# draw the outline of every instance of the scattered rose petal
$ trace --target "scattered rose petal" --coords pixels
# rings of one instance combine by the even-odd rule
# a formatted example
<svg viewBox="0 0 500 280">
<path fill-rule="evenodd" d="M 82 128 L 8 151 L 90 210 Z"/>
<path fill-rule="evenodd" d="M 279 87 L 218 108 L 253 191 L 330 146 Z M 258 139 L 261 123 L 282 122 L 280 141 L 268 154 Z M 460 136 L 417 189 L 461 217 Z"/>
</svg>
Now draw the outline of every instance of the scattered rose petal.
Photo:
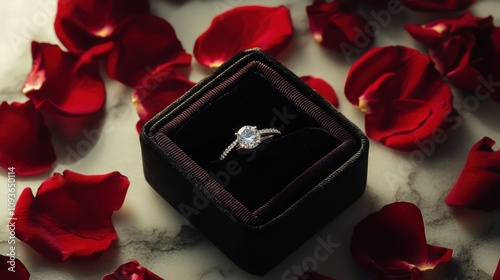
<svg viewBox="0 0 500 280">
<path fill-rule="evenodd" d="M 45 124 L 42 116 L 35 108 L 32 102 L 30 101 L 24 103 L 19 103 L 15 102 L 9 105 L 6 101 L 0 105 L 0 118 L 2 122 L 0 129 L 0 166 L 6 169 L 13 167 L 17 175 L 34 175 L 45 171 L 51 168 L 56 159 L 56 155 L 51 140 L 51 133 Z"/>
<path fill-rule="evenodd" d="M 314 3 L 306 7 L 310 29 L 315 40 L 323 47 L 340 51 L 343 44 L 353 45 L 356 39 L 365 29 L 367 22 L 363 17 L 350 11 L 339 1 L 334 1 L 329 3 L 324 0 L 315 0 Z"/>
<path fill-rule="evenodd" d="M 452 250 L 427 244 L 421 211 L 414 204 L 403 202 L 397 202 L 385 206 L 377 212 L 369 215 L 355 227 L 351 241 L 351 253 L 355 261 L 364 268 L 371 271 L 384 279 L 396 279 L 421 280 L 423 272 L 434 269 L 438 264 L 450 261 L 452 257 Z"/>
<path fill-rule="evenodd" d="M 13 256 L 8 256 L 0 255 L 1 262 L 0 267 L 0 279 L 11 280 L 27 280 L 30 278 L 30 274 L 27 269 L 21 261 Z"/>
<path fill-rule="evenodd" d="M 164 279 L 150 271 L 146 268 L 140 265 L 138 261 L 133 260 L 129 262 L 121 265 L 117 269 L 113 274 L 105 275 L 101 280 L 122 280 L 126 279 L 141 280 L 162 280 Z"/>
<path fill-rule="evenodd" d="M 117 172 L 101 175 L 83 175 L 67 170 L 62 174 L 56 173 L 50 178 L 43 182 L 34 198 L 30 188 L 25 188 L 18 199 L 13 219 L 16 219 L 16 237 L 26 243 L 43 256 L 54 261 L 63 261 L 81 259 L 97 259 L 117 236 L 111 220 L 112 213 L 120 209 L 124 201 L 129 184 L 129 180 Z"/>
<path fill-rule="evenodd" d="M 442 75 L 444 75 L 454 84 L 460 88 L 469 91 L 476 92 L 482 95 L 490 95 L 494 92 L 494 99 L 500 102 L 500 93 L 494 89 L 500 85 L 496 81 L 500 81 L 500 65 L 498 62 L 500 50 L 500 29 L 493 26 L 493 17 L 480 18 L 474 17 L 471 13 L 467 13 L 458 18 L 440 20 L 432 22 L 422 26 L 418 25 L 406 25 L 405 28 L 415 39 L 425 44 L 429 49 L 429 53 L 431 58 Z"/>
<path fill-rule="evenodd" d="M 486 211 L 491 211 L 500 209 L 500 150 L 494 152 L 492 148 L 495 143 L 492 139 L 485 137 L 474 145 L 470 150 L 467 161 L 456 183 L 452 188 L 445 201 L 447 205 L 464 207 Z"/>
<path fill-rule="evenodd" d="M 301 79 L 314 89 L 334 106 L 337 107 L 339 106 L 339 101 L 337 96 L 332 86 L 329 84 L 324 80 L 320 78 L 312 76 L 302 76 Z"/>
<path fill-rule="evenodd" d="M 108 75 L 112 78 L 132 87 L 140 86 L 151 74 L 158 67 L 163 68 L 189 66 L 191 62 L 191 56 L 185 52 L 180 41 L 177 38 L 174 29 L 168 22 L 161 18 L 148 15 L 134 17 L 124 21 L 117 27 L 115 35 L 118 39 L 109 54 L 108 58 L 107 67 Z"/>
<path fill-rule="evenodd" d="M 86 64 L 80 64 L 77 56 L 62 51 L 58 46 L 45 43 L 32 42 L 33 67 L 25 82 L 23 90 L 27 97 L 33 100 L 37 110 L 53 112 L 67 117 L 82 116 L 98 113 L 103 108 L 105 101 L 105 88 L 99 72 L 98 65 L 92 63 Z"/>
<path fill-rule="evenodd" d="M 239 52 L 247 49 L 259 47 L 273 56 L 277 56 L 290 43 L 293 33 L 293 28 L 289 10 L 285 6 L 273 7 L 247 6 L 234 8 L 215 17 L 207 30 L 197 38 L 194 48 L 194 55 L 198 62 L 203 65 L 216 68 L 234 55 Z"/>
<path fill-rule="evenodd" d="M 385 47 L 372 49 L 352 65 L 346 81 L 345 92 L 347 99 L 365 113 L 365 126 L 367 135 L 389 147 L 402 150 L 410 150 L 418 148 L 416 142 L 430 137 L 436 129 L 446 128 L 450 124 L 445 121 L 452 112 L 452 93 L 448 85 L 444 83 L 428 57 L 410 48 L 399 46 L 395 47 Z"/>
<path fill-rule="evenodd" d="M 493 280 L 500 280 L 500 259 L 499 262 L 498 262 L 496 271 L 493 277 Z"/>
<path fill-rule="evenodd" d="M 438 1 L 434 0 L 402 0 L 402 3 L 409 8 L 414 10 L 423 11 L 449 11 L 460 10 L 465 9 L 472 5 L 476 0 L 442 0 Z"/>
<path fill-rule="evenodd" d="M 152 74 L 152 76 L 141 87 L 137 87 L 132 96 L 132 101 L 135 106 L 140 119 L 136 124 L 136 128 L 139 133 L 142 128 L 142 126 L 154 116 L 165 108 L 185 93 L 196 84 L 188 80 L 173 70 L 166 69 L 166 71 L 158 71 Z"/>
<path fill-rule="evenodd" d="M 80 55 L 92 47 L 97 46 L 106 42 L 121 21 L 132 16 L 149 13 L 149 1 L 139 0 L 75 0 L 71 1 L 63 0 L 59 0 L 54 25 L 57 36 L 70 52 Z"/>
</svg>

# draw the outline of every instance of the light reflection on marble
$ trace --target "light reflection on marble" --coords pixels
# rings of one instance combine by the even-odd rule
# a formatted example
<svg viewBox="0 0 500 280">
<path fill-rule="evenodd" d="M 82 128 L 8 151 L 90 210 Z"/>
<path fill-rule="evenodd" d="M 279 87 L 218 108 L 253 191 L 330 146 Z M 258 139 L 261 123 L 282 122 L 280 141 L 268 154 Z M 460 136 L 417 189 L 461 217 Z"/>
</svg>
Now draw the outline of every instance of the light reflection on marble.
<svg viewBox="0 0 500 280">
<path fill-rule="evenodd" d="M 350 237 L 354 226 L 368 214 L 393 201 L 410 201 L 419 206 L 424 216 L 429 244 L 453 248 L 454 252 L 453 261 L 428 275 L 428 279 L 490 279 L 500 256 L 500 212 L 487 213 L 446 207 L 443 200 L 460 171 L 470 147 L 486 134 L 500 143 L 500 106 L 492 102 L 481 102 L 478 110 L 463 116 L 463 125 L 457 129 L 447 131 L 448 139 L 419 165 L 408 165 L 409 154 L 394 151 L 372 141 L 370 156 L 368 186 L 365 195 L 264 277 L 249 275 L 234 265 L 201 234 L 187 225 L 184 219 L 167 203 L 151 189 L 143 177 L 139 144 L 135 123 L 138 118 L 130 101 L 131 90 L 113 81 L 107 81 L 108 101 L 101 136 L 90 151 L 77 160 L 68 151 L 77 149 L 78 142 L 69 146 L 60 139 L 55 139 L 59 160 L 53 171 L 37 176 L 17 179 L 18 194 L 25 187 L 37 188 L 52 172 L 61 172 L 66 169 L 87 174 L 99 174 L 117 170 L 129 177 L 131 184 L 123 208 L 114 214 L 113 219 L 119 238 L 98 261 L 57 263 L 46 260 L 20 241 L 17 242 L 17 255 L 29 269 L 33 279 L 100 279 L 103 275 L 111 272 L 119 265 L 135 258 L 144 266 L 166 279 L 188 280 L 199 279 L 211 280 L 222 279 L 282 279 L 282 274 L 296 265 L 301 265 L 317 246 L 316 237 L 328 237 L 340 245 L 326 261 L 319 263 L 318 272 L 342 280 L 374 279 L 374 276 L 357 267 L 349 253 Z M 55 13 L 55 0 L 36 0 L 32 1 L 6 1 L 0 10 L 0 29 L 2 62 L 0 66 L 0 100 L 24 101 L 20 89 L 31 64 L 29 45 L 30 40 L 58 43 L 51 23 Z M 292 44 L 279 59 L 298 75 L 314 75 L 326 79 L 336 90 L 340 99 L 340 110 L 360 127 L 364 126 L 363 115 L 350 105 L 343 94 L 343 87 L 349 66 L 343 55 L 323 49 L 314 42 L 308 28 L 305 7 L 308 1 L 282 0 L 271 3 L 287 5 L 290 9 L 296 33 Z M 152 12 L 171 22 L 185 48 L 191 53 L 197 36 L 205 30 L 215 15 L 236 5 L 251 4 L 270 5 L 268 1 L 225 0 L 221 1 L 177 1 L 157 0 L 152 2 Z M 425 51 L 400 27 L 405 23 L 423 23 L 440 17 L 439 13 L 429 16 L 406 10 L 395 16 L 388 27 L 383 29 L 375 42 L 375 46 L 402 44 Z M 496 26 L 500 26 L 500 2 L 493 0 L 481 0 L 471 9 L 478 17 L 494 13 Z M 211 72 L 194 61 L 191 70 L 181 71 L 195 82 Z M 6 255 L 8 232 L 3 225 L 0 230 L 0 252 Z M 40 24 L 34 27 L 36 32 L 23 30 L 23 24 L 39 16 Z M 14 47 L 10 41 L 12 34 L 21 34 L 23 39 Z M 455 90 L 455 103 L 460 104 L 465 96 Z M 6 173 L 1 171 L 0 186 L 6 183 Z M 6 189 L 1 187 L 0 198 L 6 198 Z M 6 199 L 0 199 L 0 207 L 6 208 Z M 6 213 L 1 209 L 2 220 L 7 224 Z M 43 13 L 49 20 L 43 23 Z"/>
</svg>

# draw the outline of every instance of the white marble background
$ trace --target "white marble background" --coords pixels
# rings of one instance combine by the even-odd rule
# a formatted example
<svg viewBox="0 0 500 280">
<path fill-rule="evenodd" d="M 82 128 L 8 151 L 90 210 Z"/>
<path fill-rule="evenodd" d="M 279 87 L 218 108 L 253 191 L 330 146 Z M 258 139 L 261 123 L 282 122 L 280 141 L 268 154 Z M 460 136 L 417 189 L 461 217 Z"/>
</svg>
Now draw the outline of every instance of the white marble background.
<svg viewBox="0 0 500 280">
<path fill-rule="evenodd" d="M 68 157 L 68 149 L 76 149 L 77 144 L 66 146 L 58 139 L 58 161 L 53 171 L 37 176 L 17 179 L 17 190 L 19 194 L 25 186 L 36 190 L 42 181 L 53 173 L 67 169 L 86 174 L 101 174 L 116 170 L 127 176 L 131 183 L 123 208 L 114 214 L 113 219 L 119 238 L 98 261 L 57 263 L 46 260 L 21 241 L 17 243 L 17 256 L 24 262 L 34 279 L 99 279 L 125 262 L 135 258 L 144 266 L 166 279 L 188 280 L 201 279 L 209 280 L 224 279 L 282 279 L 282 275 L 294 265 L 301 265 L 317 245 L 316 237 L 328 238 L 340 245 L 326 261 L 319 263 L 318 272 L 339 280 L 375 279 L 373 275 L 365 272 L 354 263 L 349 252 L 350 237 L 354 226 L 368 214 L 393 201 L 409 201 L 418 205 L 423 212 L 428 242 L 432 244 L 452 248 L 454 252 L 452 262 L 428 275 L 427 279 L 491 279 L 500 255 L 500 212 L 486 213 L 468 210 L 454 210 L 446 206 L 443 201 L 465 162 L 469 148 L 483 136 L 488 136 L 500 142 L 500 105 L 489 101 L 480 102 L 478 109 L 463 114 L 463 124 L 458 129 L 447 131 L 447 141 L 437 145 L 436 150 L 420 164 L 409 164 L 409 154 L 392 150 L 372 141 L 369 166 L 368 187 L 363 197 L 264 277 L 249 275 L 234 265 L 200 233 L 188 226 L 180 215 L 149 187 L 143 176 L 139 142 L 135 124 L 138 118 L 130 101 L 131 90 L 114 81 L 107 81 L 107 113 L 104 121 L 107 128 L 93 148 L 76 162 Z M 279 59 L 298 75 L 310 74 L 324 78 L 335 88 L 340 99 L 340 110 L 360 127 L 364 127 L 363 115 L 347 101 L 343 93 L 344 82 L 350 65 L 342 54 L 323 49 L 315 43 L 308 29 L 305 7 L 309 1 L 285 0 L 281 1 L 247 0 L 192 1 L 152 0 L 152 12 L 168 20 L 174 27 L 185 48 L 191 53 L 196 37 L 206 29 L 215 15 L 232 7 L 245 4 L 285 5 L 290 8 L 296 33 L 292 43 Z M 30 40 L 58 43 L 52 24 L 55 13 L 56 0 L 2 1 L 0 8 L 0 101 L 25 101 L 20 91 L 25 77 L 31 69 Z M 422 23 L 439 18 L 441 14 L 423 14 L 405 10 L 393 18 L 389 26 L 382 29 L 375 42 L 375 46 L 401 44 L 424 50 L 402 28 L 403 23 Z M 7 254 L 7 239 L 6 172 L 2 170 L 0 176 L 0 223 L 6 223 L 0 229 L 0 253 Z M 471 9 L 478 16 L 494 15 L 496 25 L 500 27 L 500 0 L 479 0 Z M 210 71 L 193 61 L 191 69 L 182 72 L 192 80 L 197 82 Z M 464 95 L 455 90 L 457 106 L 463 106 Z M 22 39 L 14 45 L 11 41 L 13 34 Z M 390 175 L 397 179 L 391 183 L 386 179 Z"/>
</svg>

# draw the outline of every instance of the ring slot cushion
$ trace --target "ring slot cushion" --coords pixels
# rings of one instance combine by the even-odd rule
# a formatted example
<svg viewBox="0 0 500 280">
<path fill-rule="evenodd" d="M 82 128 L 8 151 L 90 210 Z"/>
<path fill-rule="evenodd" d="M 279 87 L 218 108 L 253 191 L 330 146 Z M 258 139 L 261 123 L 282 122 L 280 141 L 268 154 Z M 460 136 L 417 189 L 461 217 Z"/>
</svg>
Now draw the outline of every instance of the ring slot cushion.
<svg viewBox="0 0 500 280">
<path fill-rule="evenodd" d="M 369 142 L 365 135 L 327 101 L 284 66 L 260 49 L 252 49 L 238 54 L 224 64 L 144 125 L 140 135 L 145 178 L 154 189 L 203 233 L 236 264 L 248 272 L 263 275 L 271 269 L 361 196 L 365 191 Z M 232 150 L 224 160 L 218 160 L 224 149 L 235 140 L 235 131 L 246 125 L 257 126 L 258 129 L 277 128 L 281 133 L 265 140 L 257 148 Z"/>
</svg>

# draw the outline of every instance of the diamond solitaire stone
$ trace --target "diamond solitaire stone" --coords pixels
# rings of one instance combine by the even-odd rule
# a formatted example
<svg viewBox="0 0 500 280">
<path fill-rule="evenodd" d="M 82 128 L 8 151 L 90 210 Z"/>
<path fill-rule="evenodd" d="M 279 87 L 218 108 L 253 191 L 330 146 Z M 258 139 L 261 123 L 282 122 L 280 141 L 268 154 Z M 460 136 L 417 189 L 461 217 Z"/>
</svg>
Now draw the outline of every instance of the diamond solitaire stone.
<svg viewBox="0 0 500 280">
<path fill-rule="evenodd" d="M 239 129 L 236 135 L 237 135 L 237 141 L 241 148 L 248 149 L 252 149 L 256 147 L 260 144 L 261 140 L 261 135 L 260 133 L 255 126 L 243 126 L 243 127 Z"/>
</svg>

